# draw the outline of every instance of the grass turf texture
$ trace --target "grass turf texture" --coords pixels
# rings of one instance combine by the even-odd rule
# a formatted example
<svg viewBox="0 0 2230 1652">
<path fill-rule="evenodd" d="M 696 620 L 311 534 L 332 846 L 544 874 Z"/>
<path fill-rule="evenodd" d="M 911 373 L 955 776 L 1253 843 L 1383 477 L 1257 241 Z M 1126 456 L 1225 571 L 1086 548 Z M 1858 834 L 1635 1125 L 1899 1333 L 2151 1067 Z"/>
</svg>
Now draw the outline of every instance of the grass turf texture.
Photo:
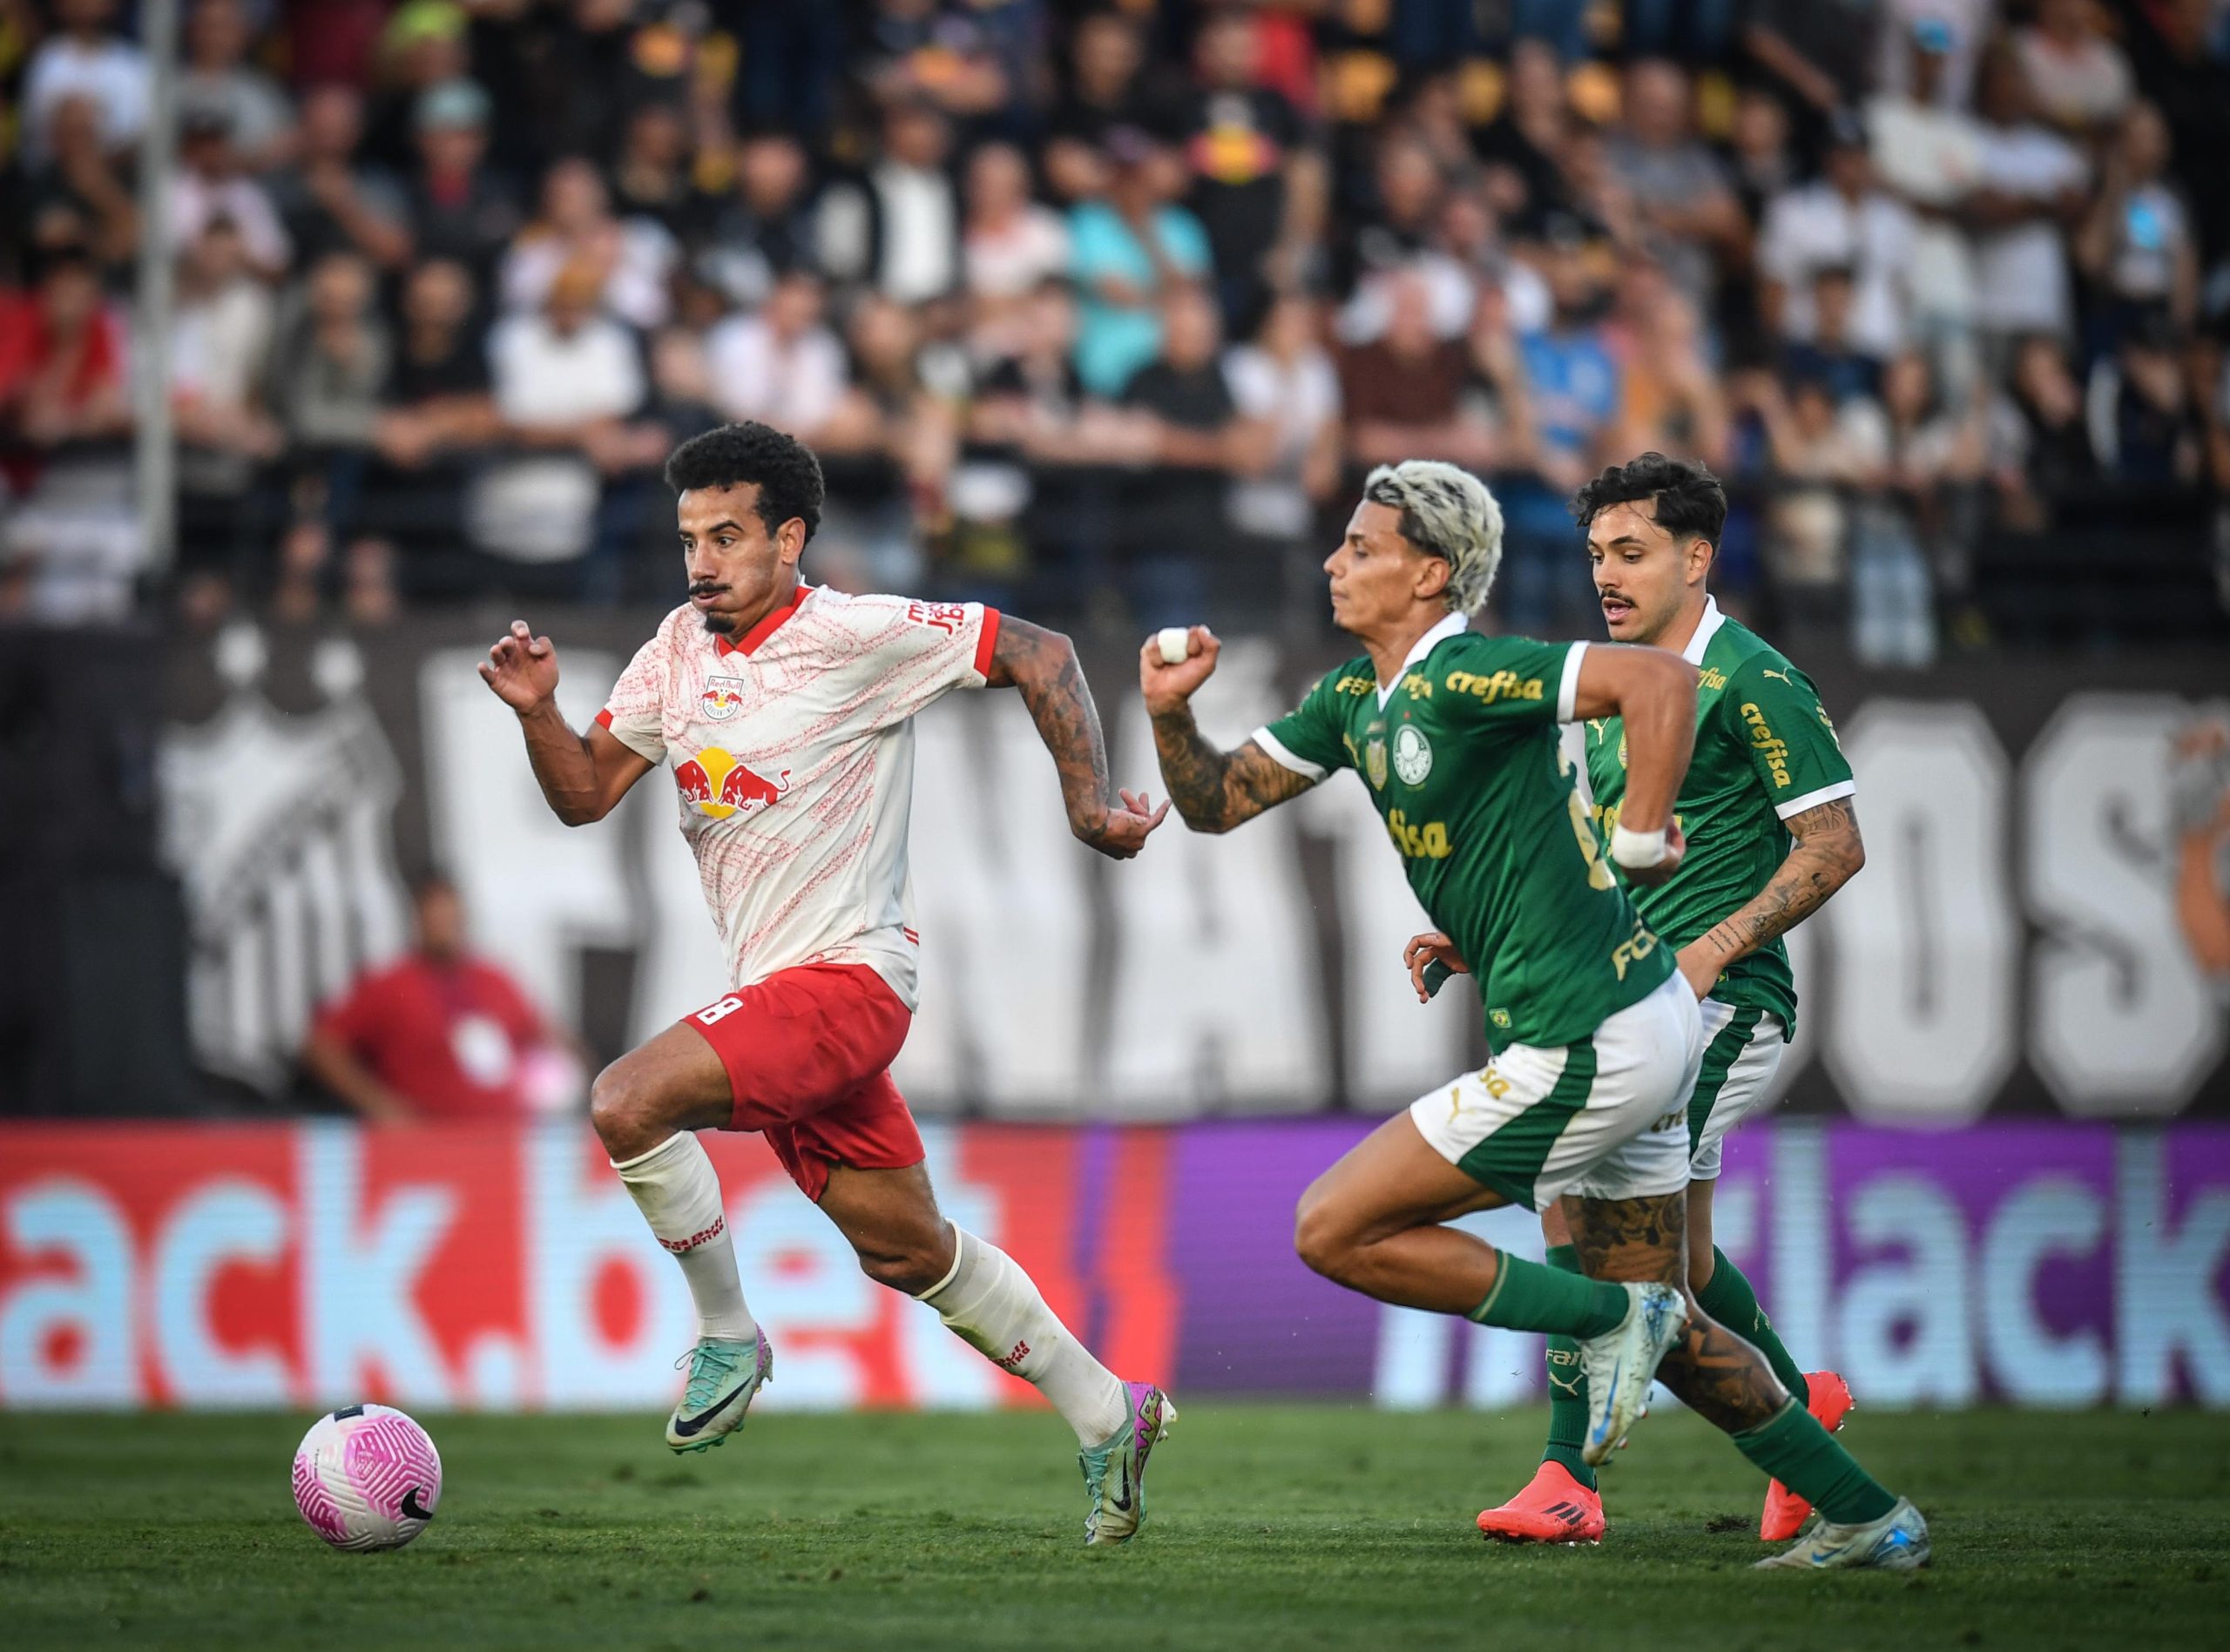
<svg viewBox="0 0 2230 1652">
<path fill-rule="evenodd" d="M 1152 1466 L 1150 1527 L 1124 1550 L 1079 1547 L 1083 1498 L 1067 1432 L 1049 1416 L 760 1416 L 726 1449 L 679 1460 L 661 1449 L 654 1418 L 434 1418 L 447 1476 L 437 1521 L 410 1549 L 367 1557 L 328 1552 L 293 1510 L 287 1467 L 307 1418 L 0 1416 L 0 1628 L 8 1646 L 598 1648 L 1091 1647 L 1422 1648 L 1557 1644 L 1676 1649 L 2173 1646 L 2213 1642 L 2230 1565 L 2230 1415 L 1857 1415 L 1845 1437 L 1888 1483 L 1910 1493 L 1936 1523 L 1936 1565 L 1918 1578 L 1753 1573 L 1761 1482 L 1712 1431 L 1686 1413 L 1652 1418 L 1605 1477 L 1612 1528 L 1600 1549 L 1519 1549 L 1483 1542 L 1470 1519 L 1521 1484 L 1535 1457 L 1540 1419 L 1193 1403 Z"/>
</svg>

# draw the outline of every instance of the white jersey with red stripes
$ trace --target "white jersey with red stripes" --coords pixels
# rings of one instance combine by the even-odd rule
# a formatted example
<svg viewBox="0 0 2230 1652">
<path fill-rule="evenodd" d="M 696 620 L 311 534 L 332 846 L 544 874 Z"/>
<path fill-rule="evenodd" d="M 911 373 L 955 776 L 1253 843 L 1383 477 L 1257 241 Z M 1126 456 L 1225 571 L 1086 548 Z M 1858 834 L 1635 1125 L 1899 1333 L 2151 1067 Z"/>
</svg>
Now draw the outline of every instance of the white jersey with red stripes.
<svg viewBox="0 0 2230 1652">
<path fill-rule="evenodd" d="M 916 1002 L 916 939 L 911 926 L 907 851 L 915 743 L 909 718 L 951 689 L 985 685 L 1000 617 L 980 604 L 931 603 L 885 596 L 855 597 L 801 584 L 794 599 L 737 640 L 711 636 L 688 604 L 672 612 L 621 676 L 597 720 L 625 746 L 673 772 L 682 831 L 697 859 L 703 891 L 726 951 L 732 988 L 808 962 L 863 964 L 875 970 L 910 1009 Z"/>
</svg>

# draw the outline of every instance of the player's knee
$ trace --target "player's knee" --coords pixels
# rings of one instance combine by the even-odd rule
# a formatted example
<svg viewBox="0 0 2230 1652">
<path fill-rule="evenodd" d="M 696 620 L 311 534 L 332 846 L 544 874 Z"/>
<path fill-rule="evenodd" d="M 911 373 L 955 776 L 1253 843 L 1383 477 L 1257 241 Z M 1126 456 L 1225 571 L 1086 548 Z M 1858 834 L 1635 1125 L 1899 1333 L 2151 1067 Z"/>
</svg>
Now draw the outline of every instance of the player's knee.
<svg viewBox="0 0 2230 1652">
<path fill-rule="evenodd" d="M 670 1131 L 660 1114 L 659 1099 L 653 1086 L 645 1082 L 634 1064 L 624 1059 L 603 1069 L 592 1083 L 590 1096 L 590 1120 L 610 1156 L 616 1161 L 632 1157 L 653 1146 Z"/>
<path fill-rule="evenodd" d="M 1343 1278 L 1351 1267 L 1354 1249 L 1348 1225 L 1341 1220 L 1329 1201 L 1305 1197 L 1296 1210 L 1294 1240 L 1296 1255 L 1307 1266 L 1321 1275 L 1337 1281 Z"/>
<path fill-rule="evenodd" d="M 949 1267 L 949 1258 L 935 1236 L 924 1234 L 917 1237 L 890 1240 L 858 1247 L 857 1254 L 862 1271 L 875 1282 L 916 1297 L 936 1285 Z"/>
</svg>

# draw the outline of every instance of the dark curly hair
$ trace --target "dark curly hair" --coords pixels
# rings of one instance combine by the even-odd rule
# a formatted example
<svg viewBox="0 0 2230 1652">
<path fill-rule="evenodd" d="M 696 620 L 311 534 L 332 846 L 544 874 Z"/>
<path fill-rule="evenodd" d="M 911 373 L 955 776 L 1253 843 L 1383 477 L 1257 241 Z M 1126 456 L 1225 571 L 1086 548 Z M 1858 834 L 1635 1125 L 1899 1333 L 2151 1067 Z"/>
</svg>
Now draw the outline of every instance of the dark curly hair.
<svg viewBox="0 0 2230 1652">
<path fill-rule="evenodd" d="M 759 487 L 755 510 L 770 536 L 787 519 L 801 519 L 808 542 L 820 523 L 826 488 L 820 463 L 811 449 L 789 435 L 753 421 L 720 426 L 688 439 L 674 449 L 665 466 L 665 480 L 678 493 L 703 489 L 718 489 L 749 483 Z"/>
<path fill-rule="evenodd" d="M 1728 513 L 1726 496 L 1720 480 L 1701 463 L 1675 460 L 1651 450 L 1622 465 L 1610 467 L 1581 488 L 1570 504 L 1573 516 L 1585 528 L 1600 512 L 1616 504 L 1654 501 L 1656 523 L 1676 540 L 1700 537 L 1717 546 Z"/>
</svg>

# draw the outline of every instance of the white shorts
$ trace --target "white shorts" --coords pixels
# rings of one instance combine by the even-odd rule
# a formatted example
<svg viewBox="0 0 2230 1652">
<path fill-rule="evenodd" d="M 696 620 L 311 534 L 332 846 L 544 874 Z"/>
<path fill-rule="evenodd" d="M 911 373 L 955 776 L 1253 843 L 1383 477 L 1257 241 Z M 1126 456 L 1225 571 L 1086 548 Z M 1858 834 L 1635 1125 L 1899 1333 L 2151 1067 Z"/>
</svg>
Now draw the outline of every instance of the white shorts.
<svg viewBox="0 0 2230 1652">
<path fill-rule="evenodd" d="M 1688 1109 L 1691 1180 L 1713 1181 L 1720 1177 L 1723 1137 L 1765 1105 L 1786 1046 L 1784 1022 L 1772 1012 L 1755 1008 L 1740 1008 L 1707 997 L 1700 1007 L 1707 1045 Z"/>
<path fill-rule="evenodd" d="M 1590 1037 L 1564 1047 L 1509 1046 L 1479 1072 L 1466 1074 L 1410 1104 L 1410 1116 L 1429 1144 L 1474 1179 L 1515 1202 L 1539 1210 L 1566 1192 L 1604 1200 L 1657 1197 L 1681 1190 L 1691 1177 L 1687 1101 L 1695 1088 L 1706 1050 L 1702 1022 L 1693 991 L 1677 974 L 1642 1001 L 1607 1018 Z"/>
</svg>

